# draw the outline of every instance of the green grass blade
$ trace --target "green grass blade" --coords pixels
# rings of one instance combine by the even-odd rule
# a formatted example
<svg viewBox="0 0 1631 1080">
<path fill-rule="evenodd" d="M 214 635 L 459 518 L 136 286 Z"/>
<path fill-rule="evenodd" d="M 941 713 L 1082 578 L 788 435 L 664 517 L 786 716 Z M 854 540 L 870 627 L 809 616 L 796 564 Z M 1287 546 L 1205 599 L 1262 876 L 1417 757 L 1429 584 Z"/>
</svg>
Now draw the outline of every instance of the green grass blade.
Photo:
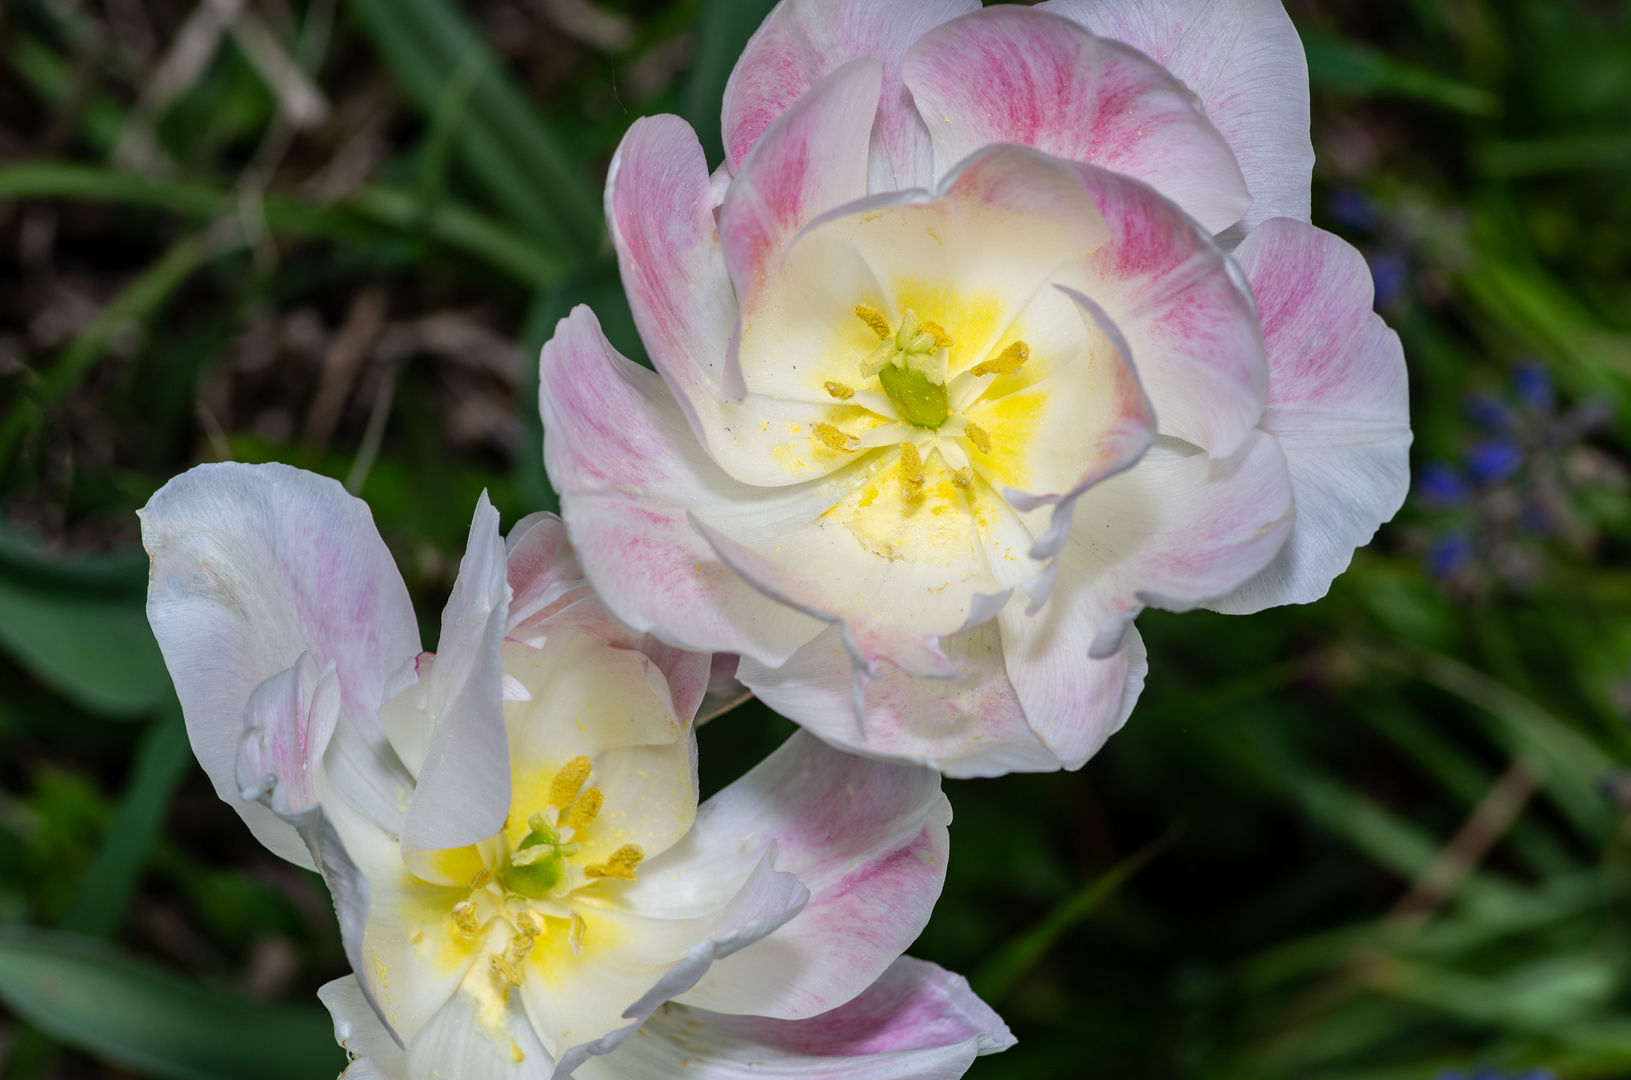
<svg viewBox="0 0 1631 1080">
<path fill-rule="evenodd" d="M 1387 96 L 1411 99 L 1484 118 L 1500 113 L 1500 99 L 1487 91 L 1396 59 L 1363 45 L 1311 32 L 1302 32 L 1311 86 L 1362 96 Z"/>
<path fill-rule="evenodd" d="M 172 795 L 193 759 L 180 708 L 173 704 L 154 721 L 141 742 L 130 779 L 94 858 L 61 922 L 62 929 L 99 937 L 110 936 L 117 928 L 141 872 L 163 828 Z"/>
<path fill-rule="evenodd" d="M 251 1000 L 219 988 L 192 981 L 134 959 L 111 946 L 88 937 L 21 927 L 0 928 L 0 998 L 15 1014 L 56 1039 L 116 1065 L 148 1075 L 179 1080 L 332 1080 L 345 1064 L 345 1056 L 333 1040 L 331 1023 L 323 1011 Z"/>
</svg>

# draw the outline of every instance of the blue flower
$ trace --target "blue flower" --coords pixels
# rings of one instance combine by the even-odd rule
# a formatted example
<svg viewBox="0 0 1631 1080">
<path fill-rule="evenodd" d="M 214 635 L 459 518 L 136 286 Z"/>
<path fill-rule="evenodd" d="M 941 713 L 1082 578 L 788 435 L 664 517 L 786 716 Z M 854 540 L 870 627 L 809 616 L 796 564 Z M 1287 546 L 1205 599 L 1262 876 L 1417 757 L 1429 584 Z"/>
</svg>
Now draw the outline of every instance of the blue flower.
<svg viewBox="0 0 1631 1080">
<path fill-rule="evenodd" d="M 1483 390 L 1468 395 L 1465 404 L 1465 411 L 1469 419 L 1479 426 L 1492 431 L 1508 431 L 1514 427 L 1516 418 L 1510 404 L 1498 397 Z"/>
<path fill-rule="evenodd" d="M 1555 389 L 1548 371 L 1538 360 L 1531 358 L 1519 363 L 1513 374 L 1513 385 L 1519 399 L 1532 410 L 1539 412 L 1549 412 L 1555 407 Z"/>
<path fill-rule="evenodd" d="M 1499 436 L 1478 441 L 1466 453 L 1466 466 L 1477 482 L 1483 484 L 1494 484 L 1512 478 L 1524 465 L 1524 451 L 1517 441 L 1509 437 Z"/>
<path fill-rule="evenodd" d="M 1451 465 L 1436 462 L 1426 465 L 1417 476 L 1415 486 L 1418 497 L 1427 505 L 1440 508 L 1456 507 L 1466 503 L 1470 494 L 1469 486 L 1460 471 Z"/>
<path fill-rule="evenodd" d="M 1372 272 L 1376 307 L 1387 308 L 1403 293 L 1408 274 L 1408 264 L 1404 255 L 1396 251 L 1380 251 L 1366 257 Z"/>
<path fill-rule="evenodd" d="M 1464 533 L 1452 533 L 1441 537 L 1432 544 L 1426 555 L 1426 568 L 1430 576 L 1441 580 L 1453 577 L 1471 562 L 1474 554 L 1474 547 L 1471 537 Z"/>
<path fill-rule="evenodd" d="M 1332 218 L 1339 224 L 1352 229 L 1369 230 L 1375 226 L 1378 216 L 1372 203 L 1359 189 L 1351 187 L 1342 187 L 1332 192 L 1328 202 L 1328 210 Z"/>
</svg>

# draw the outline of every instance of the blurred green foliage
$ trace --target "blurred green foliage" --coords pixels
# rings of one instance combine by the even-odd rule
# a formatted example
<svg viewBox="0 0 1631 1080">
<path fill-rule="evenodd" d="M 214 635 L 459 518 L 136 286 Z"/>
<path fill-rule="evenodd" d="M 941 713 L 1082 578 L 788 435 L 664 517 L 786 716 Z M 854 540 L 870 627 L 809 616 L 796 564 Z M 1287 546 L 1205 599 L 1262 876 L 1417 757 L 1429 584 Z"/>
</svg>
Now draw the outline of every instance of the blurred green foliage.
<svg viewBox="0 0 1631 1080">
<path fill-rule="evenodd" d="M 1372 262 L 1380 309 L 1406 341 L 1417 436 L 1417 495 L 1320 604 L 1246 617 L 1144 615 L 1153 675 L 1130 725 L 1082 773 L 947 784 L 958 816 L 946 895 L 915 952 L 968 973 L 1016 1028 L 1018 1048 L 976 1064 L 974 1077 L 1116 1076 L 1402 1080 L 1473 1074 L 1631 1077 L 1631 947 L 1623 919 L 1631 886 L 1631 409 L 1631 6 L 1589 0 L 1292 2 L 1315 88 L 1316 222 L 1354 241 Z M 598 186 L 620 135 L 638 114 L 680 112 L 719 159 L 718 100 L 737 52 L 769 7 L 767 0 L 262 0 L 229 24 L 192 0 L 10 0 L 0 11 L 0 848 L 0 1051 L 6 1079 L 133 1072 L 165 1077 L 331 1076 L 343 1062 L 310 991 L 345 968 L 320 882 L 261 851 L 193 765 L 141 607 L 143 568 L 133 511 L 167 478 L 203 459 L 283 460 L 340 478 L 369 502 L 418 603 L 428 645 L 456 565 L 471 504 L 486 487 L 508 521 L 555 504 L 542 470 L 532 355 L 573 303 L 591 302 L 618 348 L 642 358 L 600 221 Z M 701 729 L 703 793 L 718 789 L 787 735 L 788 722 L 750 704 Z"/>
</svg>

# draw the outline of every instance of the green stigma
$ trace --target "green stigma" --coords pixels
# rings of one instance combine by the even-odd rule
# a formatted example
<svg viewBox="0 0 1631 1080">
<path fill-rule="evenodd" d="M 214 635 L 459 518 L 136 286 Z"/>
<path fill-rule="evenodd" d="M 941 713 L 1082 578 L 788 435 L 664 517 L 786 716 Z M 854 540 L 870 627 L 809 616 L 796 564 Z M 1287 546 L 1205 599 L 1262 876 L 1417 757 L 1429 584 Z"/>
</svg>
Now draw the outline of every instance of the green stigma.
<svg viewBox="0 0 1631 1080">
<path fill-rule="evenodd" d="M 858 317 L 880 336 L 880 344 L 861 364 L 862 377 L 877 374 L 887 396 L 902 418 L 913 425 L 937 430 L 949 417 L 949 400 L 944 382 L 945 366 L 937 354 L 939 350 L 950 348 L 953 342 L 946 330 L 931 322 L 921 322 L 914 311 L 907 309 L 897 332 L 890 333 L 887 322 L 879 312 L 860 304 L 855 309 Z"/>
<path fill-rule="evenodd" d="M 573 843 L 562 843 L 558 832 L 541 813 L 535 813 L 527 820 L 531 831 L 520 843 L 504 876 L 504 885 L 511 891 L 533 899 L 565 895 L 571 888 L 571 873 L 566 859 L 580 851 L 580 845 Z"/>
</svg>

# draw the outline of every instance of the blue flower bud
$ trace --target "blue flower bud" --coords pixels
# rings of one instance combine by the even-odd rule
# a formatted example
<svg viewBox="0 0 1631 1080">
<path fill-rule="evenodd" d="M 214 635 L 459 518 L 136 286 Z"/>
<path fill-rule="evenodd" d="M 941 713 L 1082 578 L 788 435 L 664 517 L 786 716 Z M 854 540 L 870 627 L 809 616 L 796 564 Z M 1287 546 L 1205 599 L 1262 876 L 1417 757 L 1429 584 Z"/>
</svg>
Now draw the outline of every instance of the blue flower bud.
<svg viewBox="0 0 1631 1080">
<path fill-rule="evenodd" d="M 1508 437 L 1493 437 L 1474 444 L 1466 454 L 1466 465 L 1476 482 L 1483 484 L 1496 484 L 1512 478 L 1524 465 L 1524 451 L 1517 441 Z"/>
</svg>

